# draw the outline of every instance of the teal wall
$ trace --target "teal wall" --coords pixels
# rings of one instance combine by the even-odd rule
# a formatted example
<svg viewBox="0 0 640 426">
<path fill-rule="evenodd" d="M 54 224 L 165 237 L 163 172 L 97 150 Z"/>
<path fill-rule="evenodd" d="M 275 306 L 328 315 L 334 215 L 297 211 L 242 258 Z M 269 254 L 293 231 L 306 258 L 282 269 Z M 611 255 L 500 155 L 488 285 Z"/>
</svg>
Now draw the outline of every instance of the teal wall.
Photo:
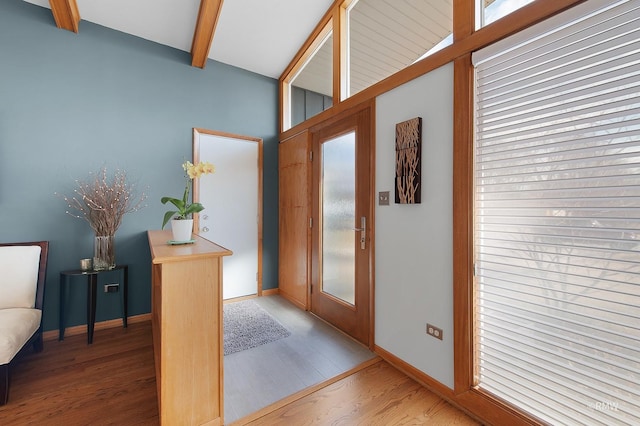
<svg viewBox="0 0 640 426">
<path fill-rule="evenodd" d="M 150 255 L 146 234 L 147 229 L 159 229 L 166 209 L 159 201 L 162 196 L 179 196 L 183 190 L 182 160 L 192 158 L 192 128 L 196 127 L 264 138 L 264 208 L 263 289 L 277 288 L 278 221 L 277 216 L 277 80 L 209 60 L 205 69 L 191 67 L 188 53 L 82 21 L 78 34 L 56 28 L 50 10 L 20 1 L 0 1 L 0 242 L 50 240 L 50 247 L 44 315 L 45 330 L 57 329 L 59 308 L 59 271 L 78 268 L 79 259 L 93 256 L 93 234 L 88 223 L 65 214 L 66 203 L 55 193 L 72 194 L 75 179 L 83 179 L 103 166 L 112 172 L 117 168 L 126 171 L 131 181 L 137 183 L 148 196 L 145 209 L 126 215 L 116 235 L 116 261 L 130 265 L 129 304 L 130 316 L 150 312 Z M 73 280 L 67 325 L 85 324 L 85 282 Z M 97 321 L 120 317 L 119 295 L 99 292 Z M 116 271 L 101 275 L 99 285 L 120 280 Z"/>
</svg>

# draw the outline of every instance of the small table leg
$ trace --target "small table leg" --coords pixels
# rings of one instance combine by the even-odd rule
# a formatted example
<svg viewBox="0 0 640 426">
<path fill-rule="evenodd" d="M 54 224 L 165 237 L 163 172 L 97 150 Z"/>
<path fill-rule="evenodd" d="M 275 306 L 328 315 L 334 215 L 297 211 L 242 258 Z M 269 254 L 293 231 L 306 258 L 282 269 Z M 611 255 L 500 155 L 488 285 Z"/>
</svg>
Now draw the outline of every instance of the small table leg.
<svg viewBox="0 0 640 426">
<path fill-rule="evenodd" d="M 128 266 L 125 265 L 123 268 L 124 270 L 123 293 L 122 291 L 123 301 L 123 328 L 127 328 L 128 310 Z"/>
<path fill-rule="evenodd" d="M 66 277 L 61 272 L 59 282 L 60 292 L 59 315 L 59 341 L 64 340 L 65 328 L 65 310 L 66 288 Z"/>
<path fill-rule="evenodd" d="M 96 308 L 97 277 L 97 274 L 91 274 L 88 276 L 87 309 L 87 324 L 88 340 L 88 344 L 92 344 L 93 337 L 94 331 Z"/>
</svg>

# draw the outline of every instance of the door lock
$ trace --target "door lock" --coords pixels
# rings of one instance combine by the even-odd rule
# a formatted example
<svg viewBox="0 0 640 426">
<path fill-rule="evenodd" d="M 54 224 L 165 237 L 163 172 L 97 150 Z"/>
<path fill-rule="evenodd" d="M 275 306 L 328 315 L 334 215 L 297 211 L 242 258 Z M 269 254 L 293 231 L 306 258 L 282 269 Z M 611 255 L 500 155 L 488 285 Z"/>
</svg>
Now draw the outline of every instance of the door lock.
<svg viewBox="0 0 640 426">
<path fill-rule="evenodd" d="M 360 232 L 360 242 L 361 248 L 362 250 L 366 249 L 366 217 L 362 216 L 361 219 L 361 227 L 359 228 L 354 227 L 353 230 L 356 231 Z"/>
</svg>

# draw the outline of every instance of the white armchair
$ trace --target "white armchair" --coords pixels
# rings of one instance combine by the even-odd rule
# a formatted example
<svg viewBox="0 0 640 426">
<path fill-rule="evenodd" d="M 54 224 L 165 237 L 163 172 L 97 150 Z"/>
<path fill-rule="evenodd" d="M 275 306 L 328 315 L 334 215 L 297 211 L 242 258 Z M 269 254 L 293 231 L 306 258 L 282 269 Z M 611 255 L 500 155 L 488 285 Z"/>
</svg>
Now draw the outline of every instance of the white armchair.
<svg viewBox="0 0 640 426">
<path fill-rule="evenodd" d="M 0 243 L 0 405 L 5 405 L 8 399 L 10 375 L 9 369 L 19 352 L 31 344 L 37 352 L 42 351 L 42 311 L 48 252 L 48 241 L 22 243 Z"/>
</svg>

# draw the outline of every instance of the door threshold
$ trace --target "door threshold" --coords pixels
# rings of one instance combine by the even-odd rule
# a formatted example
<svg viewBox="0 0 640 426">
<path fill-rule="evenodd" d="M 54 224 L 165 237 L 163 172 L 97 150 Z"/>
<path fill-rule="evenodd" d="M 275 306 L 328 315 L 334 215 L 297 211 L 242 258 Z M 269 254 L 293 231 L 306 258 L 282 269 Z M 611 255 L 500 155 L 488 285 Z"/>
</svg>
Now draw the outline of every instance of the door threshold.
<svg viewBox="0 0 640 426">
<path fill-rule="evenodd" d="M 297 392 L 272 404 L 265 407 L 256 412 L 246 416 L 231 423 L 230 426 L 239 426 L 248 424 L 261 418 L 275 411 L 296 401 L 335 383 L 360 371 L 382 361 L 382 357 L 377 356 L 360 364 L 359 365 L 332 378 Z"/>
</svg>

